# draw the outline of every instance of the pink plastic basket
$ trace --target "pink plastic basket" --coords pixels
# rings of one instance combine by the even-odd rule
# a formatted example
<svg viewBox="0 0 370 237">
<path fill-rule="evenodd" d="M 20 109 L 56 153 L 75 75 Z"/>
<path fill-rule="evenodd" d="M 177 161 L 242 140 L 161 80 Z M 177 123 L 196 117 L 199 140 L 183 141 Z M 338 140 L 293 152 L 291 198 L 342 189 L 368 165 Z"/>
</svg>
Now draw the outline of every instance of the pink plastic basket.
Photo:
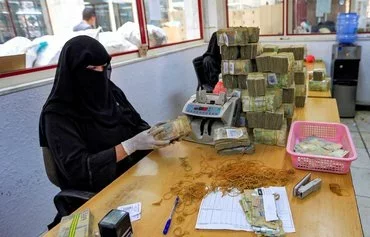
<svg viewBox="0 0 370 237">
<path fill-rule="evenodd" d="M 343 174 L 348 173 L 352 161 L 357 160 L 357 153 L 348 128 L 346 125 L 338 123 L 315 122 L 307 121 L 296 121 L 292 123 L 288 139 L 287 147 L 287 151 L 291 156 L 292 164 L 294 168 L 301 169 L 310 170 Z M 303 154 L 294 152 L 294 146 L 308 136 L 314 136 L 338 143 L 342 144 L 344 149 L 349 151 L 345 158 L 338 158 L 326 156 Z"/>
</svg>

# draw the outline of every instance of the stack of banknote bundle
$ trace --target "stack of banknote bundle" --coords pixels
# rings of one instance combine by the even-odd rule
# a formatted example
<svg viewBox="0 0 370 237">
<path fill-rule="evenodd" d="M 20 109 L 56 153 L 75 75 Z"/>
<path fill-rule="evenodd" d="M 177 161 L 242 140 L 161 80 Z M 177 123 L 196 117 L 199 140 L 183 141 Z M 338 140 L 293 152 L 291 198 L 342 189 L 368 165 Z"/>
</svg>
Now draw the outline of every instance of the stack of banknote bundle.
<svg viewBox="0 0 370 237">
<path fill-rule="evenodd" d="M 284 88 L 289 87 L 292 85 L 294 76 L 293 72 L 288 72 L 290 73 L 266 73 L 264 74 L 266 78 L 268 88 Z"/>
<path fill-rule="evenodd" d="M 321 81 L 317 81 L 313 80 L 309 81 L 309 90 L 312 91 L 328 91 L 330 88 L 331 83 L 331 79 L 330 77 L 326 77 L 325 79 Z"/>
<path fill-rule="evenodd" d="M 272 129 L 254 128 L 253 131 L 254 142 L 263 144 L 274 145 L 285 147 L 286 143 L 287 135 L 287 123 L 286 119 L 284 119 L 281 128 L 278 130 Z"/>
<path fill-rule="evenodd" d="M 249 95 L 253 97 L 262 96 L 264 96 L 266 92 L 266 81 L 265 77 L 263 73 L 249 73 L 247 79 L 247 86 Z"/>
<path fill-rule="evenodd" d="M 292 86 L 283 88 L 282 91 L 283 89 L 282 99 L 282 103 L 292 103 L 290 104 L 294 103 L 295 95 L 295 85 L 293 84 Z"/>
<path fill-rule="evenodd" d="M 242 107 L 244 112 L 264 111 L 275 112 L 281 106 L 282 102 L 282 90 L 280 89 L 267 89 L 266 92 L 265 96 L 261 96 L 255 97 L 249 95 L 248 90 L 242 90 L 241 98 L 242 102 Z"/>
<path fill-rule="evenodd" d="M 284 110 L 282 106 L 275 112 L 246 112 L 247 122 L 248 120 L 248 127 L 251 128 L 262 128 L 266 129 L 279 130 L 282 126 L 284 118 Z"/>
<path fill-rule="evenodd" d="M 307 50 L 305 45 L 290 45 L 286 46 L 280 46 L 279 48 L 279 52 L 290 52 L 294 54 L 295 61 L 296 60 L 304 60 L 306 53 Z"/>
<path fill-rule="evenodd" d="M 215 148 L 219 154 L 223 155 L 234 154 L 249 154 L 254 153 L 254 146 L 251 142 L 246 128 L 244 127 L 237 128 L 235 127 L 223 127 L 214 130 L 214 136 Z"/>
<path fill-rule="evenodd" d="M 234 75 L 246 75 L 251 72 L 252 72 L 252 65 L 251 60 L 222 60 L 222 64 L 221 68 L 223 76 L 224 75 L 229 75 L 227 74 Z"/>
<path fill-rule="evenodd" d="M 277 53 L 275 52 L 265 52 L 267 53 L 262 53 L 262 54 L 256 57 L 257 68 L 259 72 L 272 72 L 272 57 L 277 55 Z"/>
<path fill-rule="evenodd" d="M 288 53 L 278 53 L 278 54 L 271 57 L 271 61 L 272 63 L 271 68 L 271 72 L 278 73 L 287 73 L 292 71 L 294 64 L 294 54 L 292 53 L 286 52 Z"/>
<path fill-rule="evenodd" d="M 191 127 L 189 119 L 185 116 L 179 116 L 178 118 L 173 120 L 162 123 L 160 123 L 156 125 L 151 128 L 151 131 L 155 130 L 153 129 L 161 128 L 162 130 L 160 133 L 155 136 L 155 139 L 160 140 L 168 140 L 172 141 L 180 139 L 190 134 L 192 130 Z"/>
<path fill-rule="evenodd" d="M 325 72 L 323 70 L 319 69 L 315 69 L 314 71 L 313 69 L 313 81 L 323 81 L 325 78 Z"/>
<path fill-rule="evenodd" d="M 248 27 L 249 43 L 257 43 L 259 41 L 260 29 L 259 27 Z"/>
<path fill-rule="evenodd" d="M 255 58 L 262 53 L 262 48 L 260 44 L 258 43 L 249 43 L 244 46 L 241 46 L 240 49 L 240 55 L 241 59 L 253 59 Z"/>
<path fill-rule="evenodd" d="M 268 52 L 278 52 L 279 46 L 277 45 L 265 44 L 267 45 L 263 45 L 263 53 Z"/>
<path fill-rule="evenodd" d="M 222 46 L 221 47 L 221 55 L 222 59 L 227 60 L 235 60 L 239 58 L 240 50 L 239 51 L 239 46 L 228 46 L 224 45 Z"/>
</svg>

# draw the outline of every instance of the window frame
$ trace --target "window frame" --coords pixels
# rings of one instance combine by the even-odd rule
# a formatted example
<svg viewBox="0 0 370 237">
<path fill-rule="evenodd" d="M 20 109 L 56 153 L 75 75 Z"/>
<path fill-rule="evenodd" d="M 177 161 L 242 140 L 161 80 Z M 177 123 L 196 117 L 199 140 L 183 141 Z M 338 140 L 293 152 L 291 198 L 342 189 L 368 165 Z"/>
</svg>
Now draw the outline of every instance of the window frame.
<svg viewBox="0 0 370 237">
<path fill-rule="evenodd" d="M 200 29 L 200 38 L 167 44 L 151 47 L 149 45 L 148 35 L 147 30 L 145 18 L 145 8 L 143 0 L 135 0 L 137 9 L 139 29 L 140 33 L 141 43 L 143 45 L 148 45 L 148 50 L 154 50 L 159 48 L 163 48 L 167 47 L 171 48 L 171 46 L 176 45 L 185 44 L 191 42 L 195 43 L 200 40 L 204 40 L 203 25 L 203 17 L 202 0 L 197 0 L 198 2 L 199 25 Z M 5 78 L 27 74 L 35 72 L 44 71 L 57 68 L 57 64 L 49 65 L 38 67 L 27 68 L 19 70 L 1 73 L 0 74 L 0 80 Z M 124 55 L 135 54 L 139 54 L 139 49 L 133 50 L 111 54 L 111 58 Z M 47 9 L 49 8 L 47 2 L 45 2 Z M 123 63 L 127 60 L 122 60 Z M 50 21 L 50 16 L 48 16 L 48 17 Z M 48 13 L 49 15 L 49 10 Z M 52 24 L 51 27 L 52 29 Z"/>
<path fill-rule="evenodd" d="M 285 36 L 286 34 L 286 26 L 284 22 L 285 22 L 285 18 L 287 17 L 286 6 L 286 5 L 289 0 L 283 0 L 283 4 L 282 2 L 283 7 L 282 22 L 283 22 L 282 27 L 282 33 L 280 34 L 273 34 L 259 35 L 262 37 L 274 37 Z M 228 0 L 226 0 L 226 25 L 228 29 L 230 27 L 229 22 L 229 13 Z"/>
<path fill-rule="evenodd" d="M 144 21 L 145 24 L 142 26 L 144 26 L 147 39 L 148 50 L 153 49 L 161 48 L 169 46 L 177 45 L 179 44 L 193 42 L 198 41 L 203 39 L 203 26 L 202 5 L 201 1 L 203 0 L 197 0 L 198 6 L 199 27 L 200 29 L 200 38 L 199 38 L 188 40 L 177 42 L 160 45 L 152 47 L 150 45 L 148 37 L 149 37 L 149 34 L 147 30 L 146 18 L 145 14 L 146 10 L 145 7 L 144 0 L 142 0 L 143 7 Z"/>
</svg>

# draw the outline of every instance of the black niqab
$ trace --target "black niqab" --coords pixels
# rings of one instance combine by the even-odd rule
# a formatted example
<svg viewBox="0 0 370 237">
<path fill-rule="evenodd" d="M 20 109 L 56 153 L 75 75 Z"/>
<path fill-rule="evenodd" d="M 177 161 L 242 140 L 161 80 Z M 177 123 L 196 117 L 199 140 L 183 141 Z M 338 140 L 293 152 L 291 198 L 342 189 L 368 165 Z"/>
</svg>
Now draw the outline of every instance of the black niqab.
<svg viewBox="0 0 370 237">
<path fill-rule="evenodd" d="M 41 112 L 39 128 L 40 138 L 40 145 L 43 147 L 48 147 L 45 131 L 44 117 L 46 113 L 54 113 L 82 121 L 87 120 L 92 120 L 106 127 L 113 127 L 120 123 L 129 126 L 136 126 L 136 121 L 141 121 L 140 115 L 136 112 L 128 101 L 123 93 L 110 79 L 110 62 L 111 58 L 103 46 L 96 40 L 87 36 L 77 36 L 66 43 L 63 48 L 60 55 L 55 77 L 54 84 L 50 94 Z M 90 65 L 95 66 L 105 65 L 103 73 L 85 68 Z M 121 110 L 117 105 L 121 105 Z"/>
</svg>

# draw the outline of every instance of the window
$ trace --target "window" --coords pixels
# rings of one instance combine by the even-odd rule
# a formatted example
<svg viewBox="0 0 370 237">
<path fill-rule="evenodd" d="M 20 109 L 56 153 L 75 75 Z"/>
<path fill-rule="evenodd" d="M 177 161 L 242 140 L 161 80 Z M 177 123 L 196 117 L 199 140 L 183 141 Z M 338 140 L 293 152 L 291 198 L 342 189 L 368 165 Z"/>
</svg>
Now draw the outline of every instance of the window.
<svg viewBox="0 0 370 237">
<path fill-rule="evenodd" d="M 145 0 L 144 3 L 147 27 L 149 39 L 149 46 L 150 48 L 181 42 L 194 40 L 202 38 L 201 34 L 200 13 L 199 4 L 200 6 L 200 0 Z"/>
<path fill-rule="evenodd" d="M 365 33 L 370 32 L 370 0 L 352 0 L 351 3 L 352 11 L 357 13 L 359 16 L 358 32 L 361 33 Z"/>
<path fill-rule="evenodd" d="M 227 0 L 228 22 L 228 26 L 232 27 L 245 26 L 251 26 L 260 27 L 260 35 L 284 35 L 284 1 L 282 0 Z"/>
<path fill-rule="evenodd" d="M 70 0 L 66 1 L 54 0 L 0 0 L 0 57 L 17 55 L 17 60 L 19 60 L 19 54 L 25 55 L 25 62 L 17 63 L 17 68 L 2 68 L 0 59 L 0 77 L 4 77 L 6 70 L 19 70 L 19 68 L 37 68 L 41 69 L 46 66 L 56 65 L 61 50 L 66 41 L 77 35 L 88 35 L 95 38 L 101 42 L 107 50 L 113 56 L 126 53 L 138 52 L 138 48 L 143 44 L 149 44 L 149 48 L 153 48 L 195 40 L 202 39 L 201 26 L 200 0 Z M 92 9 L 95 13 L 95 17 L 83 20 L 83 9 Z"/>
<path fill-rule="evenodd" d="M 288 8 L 288 15 L 291 14 L 292 18 L 287 18 L 289 19 L 288 34 L 328 34 L 335 33 L 336 29 L 336 20 L 338 13 L 350 11 L 350 0 L 295 0 L 289 1 Z"/>
</svg>

